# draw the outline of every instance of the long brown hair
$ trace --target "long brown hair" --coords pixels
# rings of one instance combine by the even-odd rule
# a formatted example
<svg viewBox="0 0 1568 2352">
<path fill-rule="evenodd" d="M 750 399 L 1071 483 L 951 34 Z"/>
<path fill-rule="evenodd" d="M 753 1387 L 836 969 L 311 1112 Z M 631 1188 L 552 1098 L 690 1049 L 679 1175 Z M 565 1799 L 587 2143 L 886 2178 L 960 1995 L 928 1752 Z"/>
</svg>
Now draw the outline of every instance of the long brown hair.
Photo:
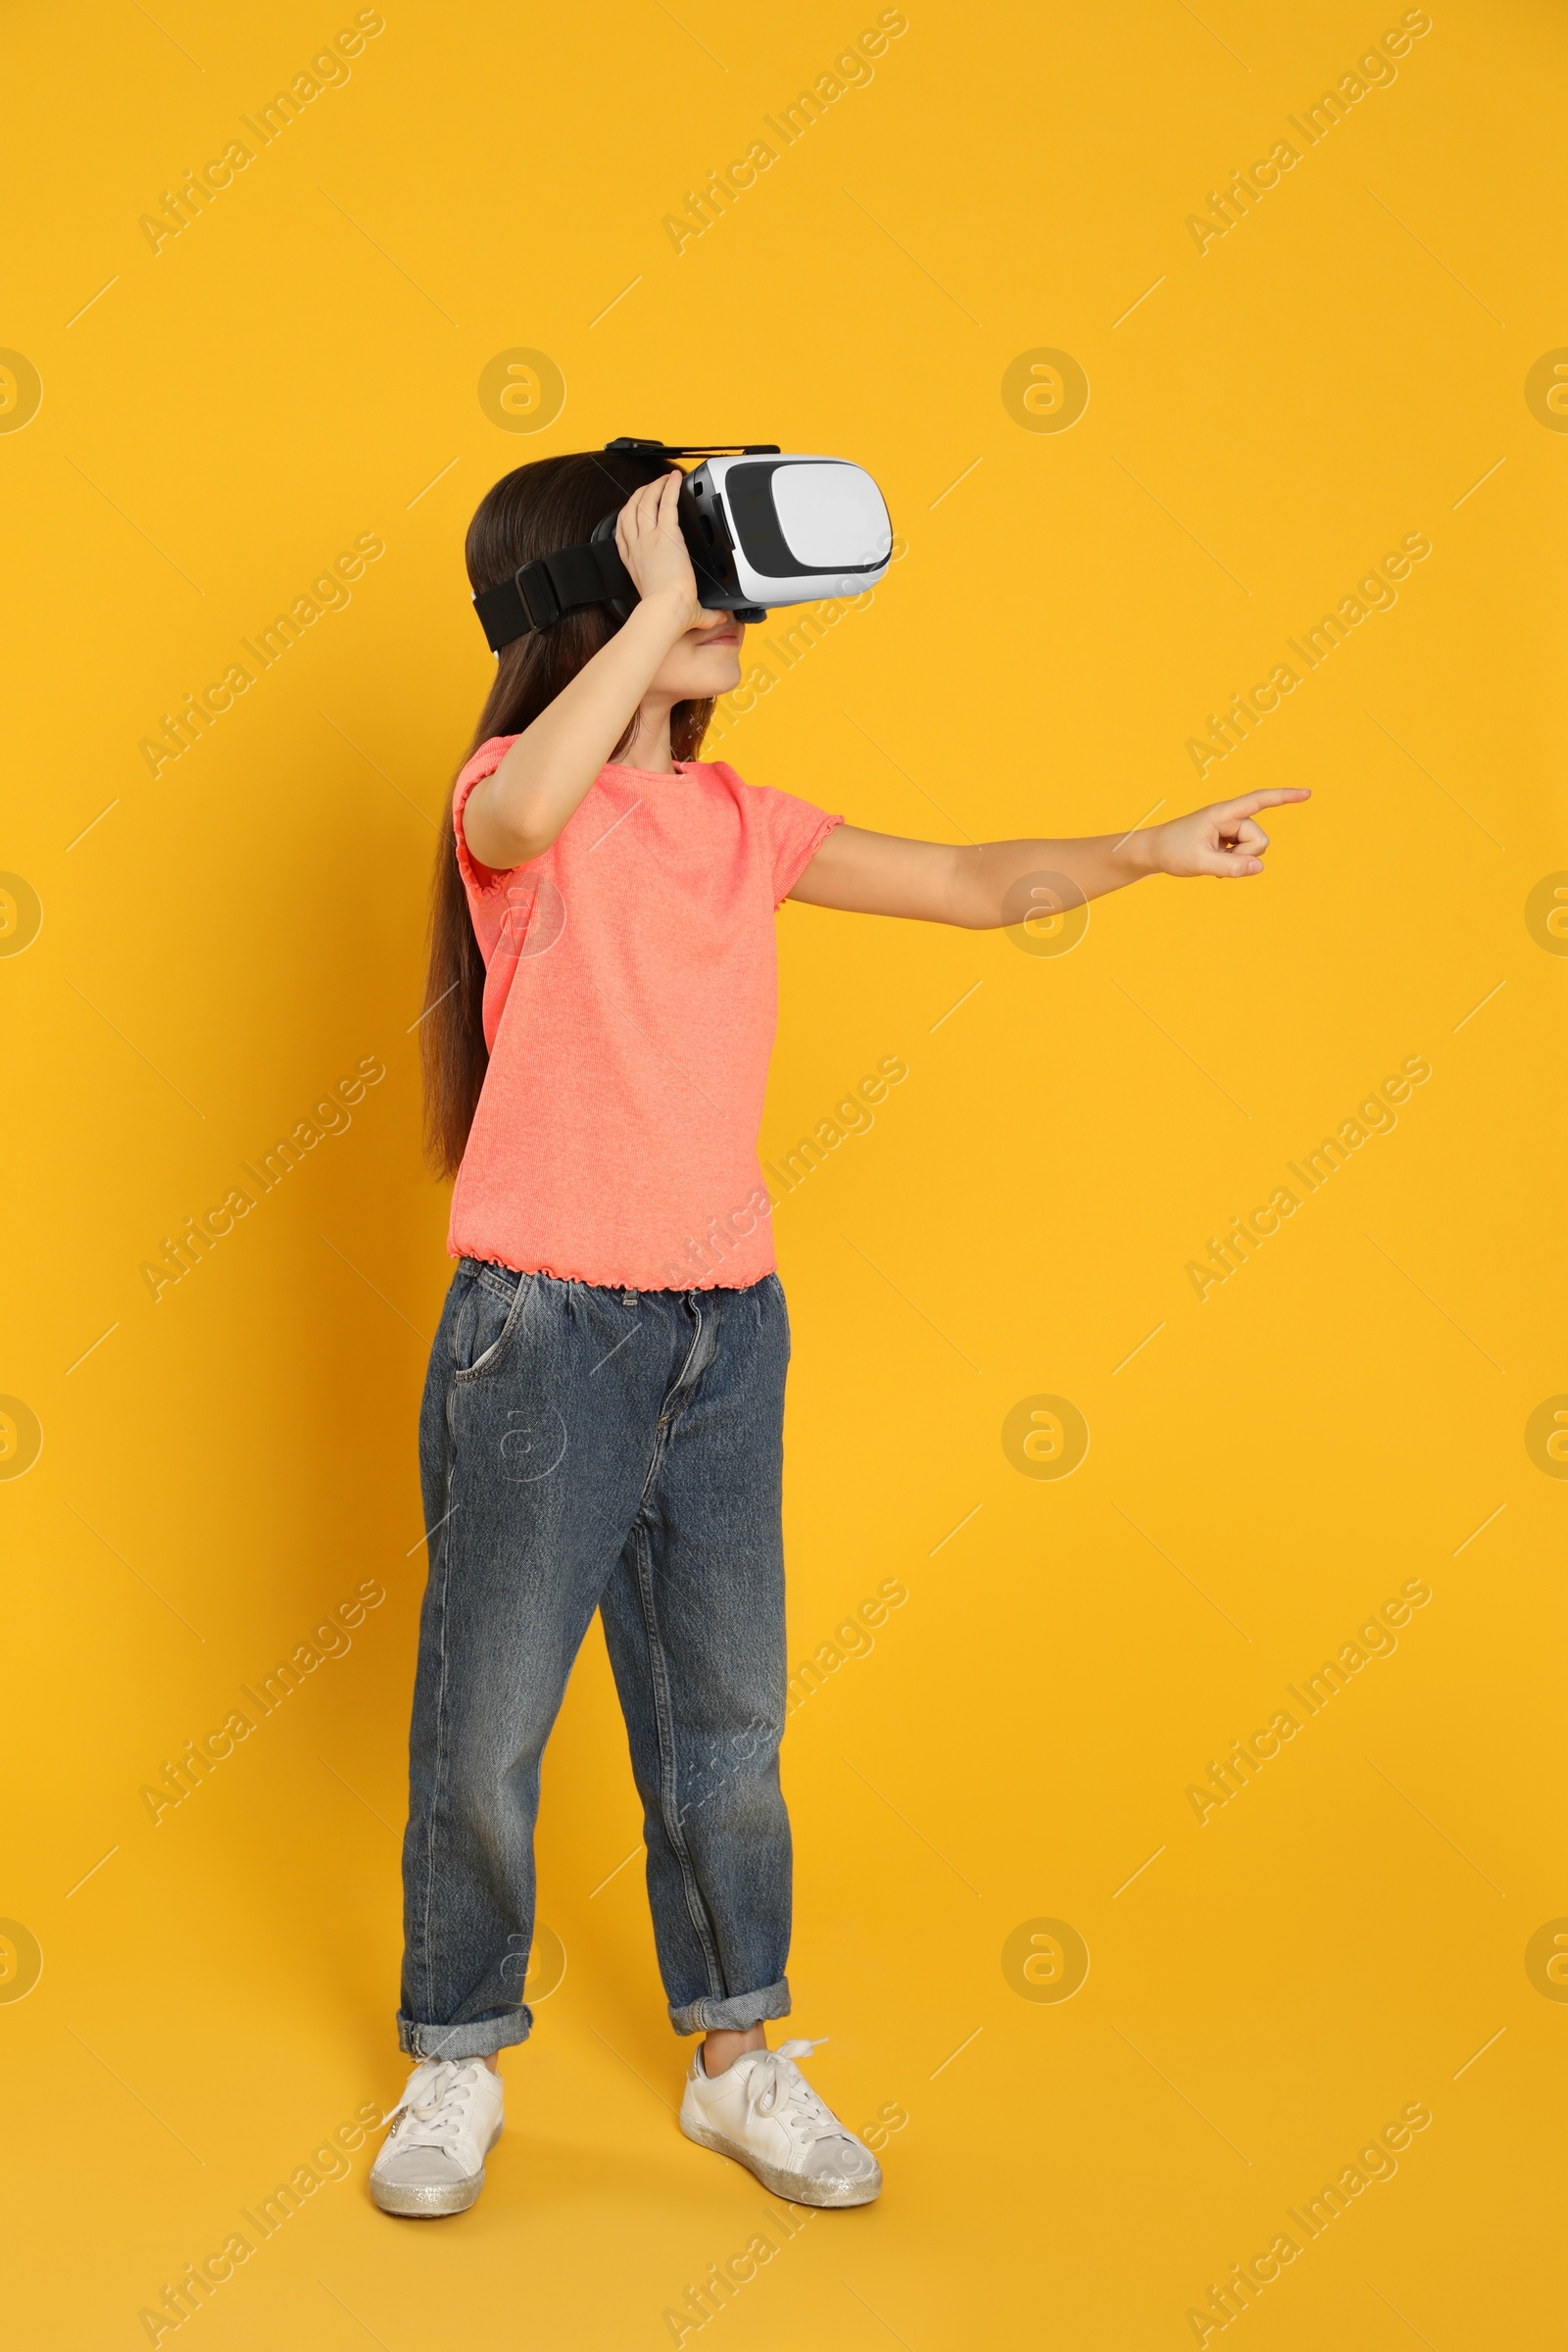
<svg viewBox="0 0 1568 2352">
<path fill-rule="evenodd" d="M 428 979 L 421 1027 L 426 1155 L 437 1176 L 457 1174 L 489 1064 L 481 1015 L 486 970 L 472 928 L 450 821 L 444 816 L 439 830 L 430 903 Z M 552 457 L 518 467 L 499 480 L 482 500 L 468 528 L 465 551 L 468 578 L 475 595 L 511 577 L 523 564 L 588 541 L 599 520 L 666 468 L 666 461 L 628 454 L 582 453 Z M 536 719 L 620 625 L 607 606 L 570 611 L 545 630 L 532 631 L 501 650 L 492 685 L 462 765 L 489 739 L 519 734 Z M 695 760 L 713 710 L 711 701 L 679 703 L 671 713 L 672 751 L 676 759 Z M 634 718 L 611 757 L 617 759 L 633 735 Z"/>
</svg>

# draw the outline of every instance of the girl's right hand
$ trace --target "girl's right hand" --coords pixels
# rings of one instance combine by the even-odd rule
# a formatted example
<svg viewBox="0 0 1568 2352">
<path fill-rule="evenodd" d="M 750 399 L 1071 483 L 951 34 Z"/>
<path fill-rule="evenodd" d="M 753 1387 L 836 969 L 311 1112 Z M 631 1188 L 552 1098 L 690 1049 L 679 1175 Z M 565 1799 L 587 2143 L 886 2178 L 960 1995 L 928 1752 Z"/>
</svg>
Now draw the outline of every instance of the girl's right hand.
<svg viewBox="0 0 1568 2352">
<path fill-rule="evenodd" d="M 677 467 L 636 491 L 616 516 L 615 546 L 644 603 L 666 606 L 677 634 L 702 625 L 706 617 L 699 599 L 695 575 L 677 518 L 678 499 L 685 478 Z"/>
</svg>

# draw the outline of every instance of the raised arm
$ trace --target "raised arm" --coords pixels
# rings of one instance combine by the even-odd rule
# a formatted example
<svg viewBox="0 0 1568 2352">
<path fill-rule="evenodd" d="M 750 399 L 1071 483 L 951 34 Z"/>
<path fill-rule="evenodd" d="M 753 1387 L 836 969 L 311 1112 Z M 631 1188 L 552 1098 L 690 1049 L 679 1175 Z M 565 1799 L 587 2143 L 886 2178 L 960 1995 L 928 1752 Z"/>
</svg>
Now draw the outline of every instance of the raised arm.
<svg viewBox="0 0 1568 2352">
<path fill-rule="evenodd" d="M 797 901 L 850 911 L 884 914 L 988 930 L 1017 923 L 1049 903 L 1042 895 L 1031 905 L 1032 885 L 1044 877 L 1061 877 L 1070 887 L 1054 895 L 1070 905 L 1101 896 L 1152 874 L 1229 878 L 1258 875 L 1270 841 L 1254 818 L 1259 809 L 1309 799 L 1306 789 L 1252 793 L 1125 836 L 1015 840 L 957 847 L 873 833 L 848 824 L 834 828 L 788 895 Z"/>
<path fill-rule="evenodd" d="M 465 809 L 464 830 L 471 854 L 483 863 L 500 870 L 526 863 L 549 849 L 590 789 L 676 642 L 707 619 L 719 625 L 729 616 L 704 613 L 675 514 L 682 475 L 673 469 L 635 493 L 617 515 L 616 547 L 641 595 L 625 623 L 514 742 L 493 773 L 474 787 Z"/>
</svg>

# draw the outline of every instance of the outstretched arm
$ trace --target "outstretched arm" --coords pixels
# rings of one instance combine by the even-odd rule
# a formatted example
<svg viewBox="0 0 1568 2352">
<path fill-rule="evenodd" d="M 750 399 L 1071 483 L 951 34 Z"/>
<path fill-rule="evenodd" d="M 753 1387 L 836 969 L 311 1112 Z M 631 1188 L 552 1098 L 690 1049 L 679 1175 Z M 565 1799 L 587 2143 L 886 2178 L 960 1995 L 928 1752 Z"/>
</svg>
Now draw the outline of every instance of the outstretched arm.
<svg viewBox="0 0 1568 2352">
<path fill-rule="evenodd" d="M 1304 789 L 1255 792 L 1125 836 L 1015 840 L 957 847 L 873 833 L 847 824 L 834 828 L 788 895 L 796 901 L 851 911 L 895 915 L 978 929 L 998 928 L 1021 921 L 1033 910 L 1030 885 L 1060 877 L 1070 887 L 1055 894 L 1071 905 L 1105 894 L 1150 875 L 1239 877 L 1259 875 L 1269 839 L 1254 819 L 1258 810 L 1310 798 Z"/>
</svg>

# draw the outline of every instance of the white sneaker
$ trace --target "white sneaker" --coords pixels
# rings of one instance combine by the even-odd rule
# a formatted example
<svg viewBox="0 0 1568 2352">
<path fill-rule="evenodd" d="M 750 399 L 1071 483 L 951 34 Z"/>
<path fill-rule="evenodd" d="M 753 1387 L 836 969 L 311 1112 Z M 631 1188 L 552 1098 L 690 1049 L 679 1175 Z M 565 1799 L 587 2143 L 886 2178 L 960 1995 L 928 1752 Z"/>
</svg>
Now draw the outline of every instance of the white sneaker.
<svg viewBox="0 0 1568 2352">
<path fill-rule="evenodd" d="M 881 2191 L 883 2177 L 871 2151 L 839 2122 L 793 2062 L 817 2046 L 812 2040 L 788 2039 L 775 2050 L 745 2053 L 715 2079 L 706 2075 L 700 2044 L 686 2082 L 679 2120 L 683 2132 L 697 2143 L 745 2165 L 777 2197 L 817 2207 L 852 2207 L 871 2202 Z"/>
<path fill-rule="evenodd" d="M 395 2122 L 372 2166 L 369 2182 L 372 2199 L 382 2211 L 403 2216 L 431 2217 L 464 2212 L 475 2202 L 485 2179 L 484 2159 L 504 2128 L 502 2081 L 482 2058 L 421 2061 L 410 2075 L 403 2096 L 383 2122 Z"/>
</svg>

